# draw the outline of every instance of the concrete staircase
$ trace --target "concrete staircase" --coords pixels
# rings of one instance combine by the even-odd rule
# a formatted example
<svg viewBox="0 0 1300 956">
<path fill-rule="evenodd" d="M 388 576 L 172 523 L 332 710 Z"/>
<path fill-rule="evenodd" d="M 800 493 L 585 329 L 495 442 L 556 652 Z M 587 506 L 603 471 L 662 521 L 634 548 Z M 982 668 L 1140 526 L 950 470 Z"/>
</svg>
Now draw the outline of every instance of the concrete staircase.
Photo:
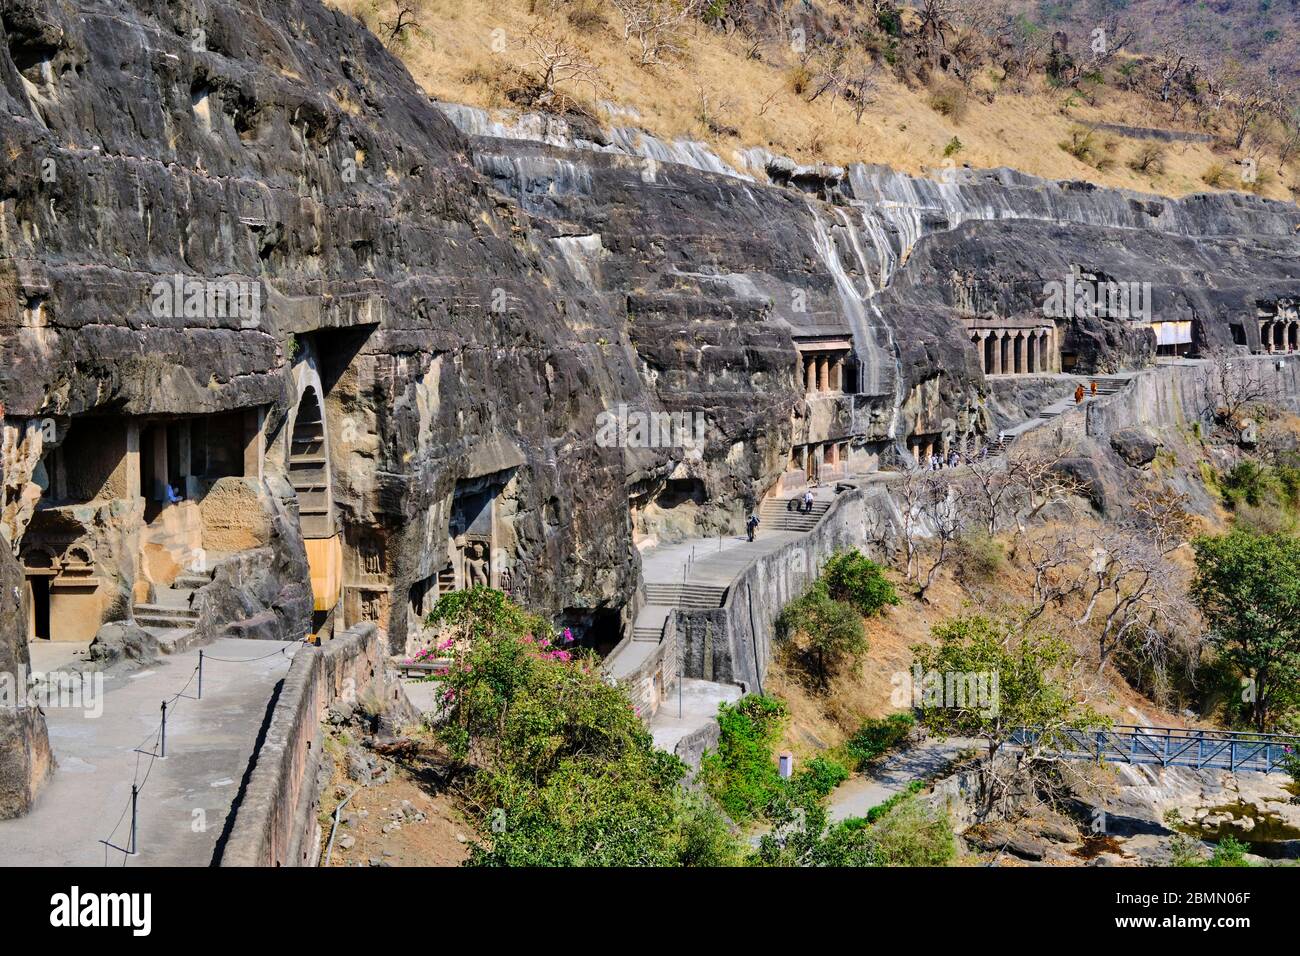
<svg viewBox="0 0 1300 956">
<path fill-rule="evenodd" d="M 656 606 L 695 609 L 713 609 L 721 606 L 725 598 L 727 587 L 692 583 L 654 583 L 646 582 L 645 587 L 648 606 Z"/>
<path fill-rule="evenodd" d="M 811 531 L 830 506 L 830 500 L 814 500 L 811 511 L 807 512 L 801 510 L 802 502 L 800 497 L 784 498 L 766 498 L 760 505 L 759 515 L 760 519 L 759 532 L 776 530 L 806 532 Z"/>
</svg>

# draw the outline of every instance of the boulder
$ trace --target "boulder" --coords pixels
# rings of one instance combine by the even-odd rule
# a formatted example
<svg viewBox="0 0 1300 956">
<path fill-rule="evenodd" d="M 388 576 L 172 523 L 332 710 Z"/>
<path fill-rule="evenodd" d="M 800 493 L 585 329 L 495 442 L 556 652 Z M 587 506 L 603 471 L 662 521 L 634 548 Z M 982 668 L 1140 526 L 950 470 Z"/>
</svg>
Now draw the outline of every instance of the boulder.
<svg viewBox="0 0 1300 956">
<path fill-rule="evenodd" d="M 1160 447 L 1159 441 L 1150 433 L 1144 429 L 1132 428 L 1116 431 L 1110 438 L 1110 443 L 1115 452 L 1131 467 L 1141 467 L 1153 461 Z"/>
<path fill-rule="evenodd" d="M 161 653 L 160 643 L 154 635 L 131 622 L 110 622 L 101 626 L 91 644 L 88 653 L 89 660 L 100 667 L 108 667 L 124 661 L 146 664 L 157 662 Z"/>
</svg>

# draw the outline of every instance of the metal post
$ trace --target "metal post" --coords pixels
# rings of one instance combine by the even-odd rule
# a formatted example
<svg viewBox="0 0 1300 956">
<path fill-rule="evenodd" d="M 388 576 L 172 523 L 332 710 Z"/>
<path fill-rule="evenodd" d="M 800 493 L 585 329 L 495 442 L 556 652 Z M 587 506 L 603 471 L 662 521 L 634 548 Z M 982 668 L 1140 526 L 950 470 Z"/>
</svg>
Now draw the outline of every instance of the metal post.
<svg viewBox="0 0 1300 956">
<path fill-rule="evenodd" d="M 167 704 L 164 700 L 161 705 L 162 718 L 160 734 L 160 749 L 159 758 L 165 758 L 166 721 L 167 715 Z"/>
<path fill-rule="evenodd" d="M 197 695 L 200 700 L 202 699 L 203 675 L 203 669 L 204 653 L 201 648 L 198 653 L 198 673 L 197 684 L 198 690 Z"/>
<path fill-rule="evenodd" d="M 138 787 L 133 782 L 132 789 L 132 795 L 130 841 L 129 855 L 136 855 L 137 817 Z"/>
</svg>

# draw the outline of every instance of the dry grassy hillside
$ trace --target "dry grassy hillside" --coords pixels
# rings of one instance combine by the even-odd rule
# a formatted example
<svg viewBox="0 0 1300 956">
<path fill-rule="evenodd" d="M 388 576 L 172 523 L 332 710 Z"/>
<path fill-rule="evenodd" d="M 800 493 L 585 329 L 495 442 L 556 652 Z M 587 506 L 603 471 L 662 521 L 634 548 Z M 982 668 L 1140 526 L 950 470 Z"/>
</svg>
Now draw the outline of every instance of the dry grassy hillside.
<svg viewBox="0 0 1300 956">
<path fill-rule="evenodd" d="M 1205 173 L 1218 167 L 1224 175 L 1209 179 L 1226 187 L 1236 186 L 1233 161 L 1244 157 L 1200 143 L 1175 143 L 1162 147 L 1161 162 L 1133 169 L 1145 141 L 1096 132 L 1082 160 L 1061 147 L 1082 129 L 1100 122 L 1168 128 L 1169 120 L 1145 97 L 1107 85 L 1083 95 L 1051 86 L 1038 76 L 1011 85 L 993 69 L 981 69 L 966 88 L 937 73 L 926 83 L 904 84 L 886 67 L 873 69 L 869 102 L 859 117 L 846 98 L 812 97 L 807 69 L 792 46 L 768 39 L 759 44 L 693 20 L 683 29 L 681 49 L 643 67 L 635 40 L 624 41 L 624 20 L 610 0 L 422 0 L 411 5 L 415 19 L 399 22 L 396 0 L 327 0 L 365 22 L 404 61 L 418 82 L 435 98 L 498 110 L 512 108 L 521 78 L 541 72 L 534 40 L 565 43 L 585 68 L 556 86 L 580 106 L 609 122 L 600 102 L 635 111 L 612 122 L 639 126 L 663 138 L 689 138 L 707 142 L 727 161 L 736 150 L 759 145 L 804 162 L 875 162 L 916 173 L 943 166 L 946 150 L 952 161 L 978 167 L 1008 166 L 1045 177 L 1078 179 L 1176 196 L 1209 189 Z M 1283 200 L 1300 177 L 1291 168 L 1266 172 L 1256 191 Z M 843 25 L 862 15 L 861 7 L 828 0 L 818 6 Z"/>
</svg>

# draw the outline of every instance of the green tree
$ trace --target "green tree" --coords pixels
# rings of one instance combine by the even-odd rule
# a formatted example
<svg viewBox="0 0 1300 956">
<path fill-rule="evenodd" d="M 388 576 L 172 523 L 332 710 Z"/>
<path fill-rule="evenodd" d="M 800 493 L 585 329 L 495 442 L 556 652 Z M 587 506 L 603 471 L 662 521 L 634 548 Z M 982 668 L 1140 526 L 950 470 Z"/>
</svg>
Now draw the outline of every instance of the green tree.
<svg viewBox="0 0 1300 956">
<path fill-rule="evenodd" d="M 868 646 L 862 619 L 851 606 L 830 596 L 827 580 L 821 578 L 804 595 L 786 606 L 777 620 L 778 639 L 785 643 L 789 651 L 800 664 L 815 677 L 819 686 L 825 690 L 833 673 L 845 659 L 857 659 L 867 652 Z"/>
<path fill-rule="evenodd" d="M 1073 685 L 1072 672 L 1078 658 L 1065 641 L 1050 631 L 1029 629 L 1022 616 L 973 614 L 950 618 L 931 629 L 937 644 L 914 646 L 914 660 L 922 672 L 920 721 L 938 736 L 972 737 L 983 741 L 986 749 L 981 765 L 980 817 L 988 817 L 997 803 L 1025 777 L 1043 770 L 1069 731 L 1107 724 L 1082 698 Z M 1000 751 L 1020 728 L 1033 728 L 1036 738 L 1020 747 L 1015 760 L 999 766 Z"/>
<path fill-rule="evenodd" d="M 831 598 L 848 603 L 863 616 L 873 616 L 881 612 L 886 606 L 899 604 L 899 598 L 892 583 L 887 579 L 881 566 L 865 557 L 856 549 L 833 554 L 823 568 L 822 575 Z"/>
<path fill-rule="evenodd" d="M 606 683 L 594 658 L 570 651 L 568 635 L 552 636 L 542 620 L 518 607 L 500 592 L 478 587 L 442 597 L 427 620 L 444 635 L 439 648 L 452 657 L 447 673 L 438 677 L 442 698 L 440 733 L 466 777 L 467 803 L 477 810 L 483 839 L 472 847 L 469 864 L 487 866 L 634 866 L 716 863 L 737 856 L 705 810 L 688 804 L 678 785 L 687 769 L 677 757 L 656 749 L 623 689 Z"/>
<path fill-rule="evenodd" d="M 1288 535 L 1235 530 L 1226 535 L 1198 538 L 1193 542 L 1197 570 L 1190 590 L 1209 626 L 1211 643 L 1245 680 L 1244 700 L 1249 704 L 1255 729 L 1263 732 L 1297 702 L 1300 673 L 1300 541 Z"/>
</svg>

